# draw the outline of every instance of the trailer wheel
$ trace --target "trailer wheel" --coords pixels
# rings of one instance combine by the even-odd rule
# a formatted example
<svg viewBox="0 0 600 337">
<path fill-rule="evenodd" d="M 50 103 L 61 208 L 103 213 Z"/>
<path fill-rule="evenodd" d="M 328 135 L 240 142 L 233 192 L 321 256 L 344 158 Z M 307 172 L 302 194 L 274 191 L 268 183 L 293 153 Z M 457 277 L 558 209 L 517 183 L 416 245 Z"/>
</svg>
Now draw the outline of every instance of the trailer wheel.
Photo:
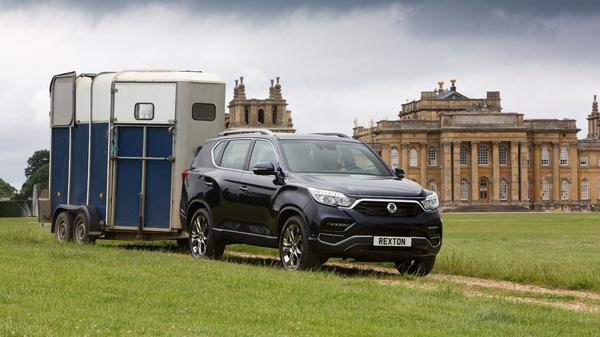
<svg viewBox="0 0 600 337">
<path fill-rule="evenodd" d="M 63 211 L 57 216 L 55 224 L 55 237 L 58 242 L 64 242 L 71 241 L 72 239 L 73 218 L 69 212 Z"/>
<path fill-rule="evenodd" d="M 197 258 L 204 258 L 206 257 L 214 259 L 220 259 L 223 254 L 225 246 L 222 242 L 215 237 L 212 231 L 212 220 L 207 210 L 201 208 L 195 212 L 190 223 L 189 238 L 189 246 L 192 257 Z"/>
<path fill-rule="evenodd" d="M 73 236 L 75 242 L 81 244 L 87 243 L 91 243 L 91 244 L 95 243 L 95 237 L 90 236 L 91 226 L 88 218 L 84 212 L 79 212 L 75 218 L 73 227 L 74 231 Z"/>
</svg>

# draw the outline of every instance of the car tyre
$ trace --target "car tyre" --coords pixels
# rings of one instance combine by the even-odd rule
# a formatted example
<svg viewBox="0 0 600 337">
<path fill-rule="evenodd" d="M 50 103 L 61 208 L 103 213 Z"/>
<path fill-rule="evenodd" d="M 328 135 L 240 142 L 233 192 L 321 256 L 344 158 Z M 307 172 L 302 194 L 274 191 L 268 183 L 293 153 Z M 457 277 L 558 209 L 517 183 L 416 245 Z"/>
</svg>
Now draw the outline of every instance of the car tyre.
<svg viewBox="0 0 600 337">
<path fill-rule="evenodd" d="M 91 226 L 90 222 L 88 218 L 84 212 L 79 212 L 75 218 L 73 225 L 73 239 L 76 243 L 83 244 L 91 244 L 95 243 L 95 237 L 90 235 L 91 230 Z"/>
<path fill-rule="evenodd" d="M 400 274 L 407 274 L 417 276 L 425 276 L 429 274 L 432 270 L 435 264 L 436 256 L 426 256 L 424 257 L 410 258 L 402 260 L 396 261 L 395 265 Z"/>
<path fill-rule="evenodd" d="M 224 253 L 225 245 L 220 240 L 216 238 L 212 230 L 213 226 L 210 215 L 207 210 L 201 208 L 195 212 L 190 222 L 189 231 L 189 236 L 188 240 L 191 254 L 193 258 L 203 258 L 220 259 Z"/>
<path fill-rule="evenodd" d="M 312 250 L 308 241 L 309 233 L 306 225 L 303 219 L 299 216 L 292 216 L 284 223 L 279 240 L 279 246 L 280 260 L 284 268 L 290 270 L 308 270 L 313 269 L 321 265 L 321 257 Z"/>
<path fill-rule="evenodd" d="M 63 211 L 57 216 L 55 224 L 55 237 L 58 242 L 63 242 L 72 241 L 73 218 L 71 214 L 67 211 Z"/>
</svg>

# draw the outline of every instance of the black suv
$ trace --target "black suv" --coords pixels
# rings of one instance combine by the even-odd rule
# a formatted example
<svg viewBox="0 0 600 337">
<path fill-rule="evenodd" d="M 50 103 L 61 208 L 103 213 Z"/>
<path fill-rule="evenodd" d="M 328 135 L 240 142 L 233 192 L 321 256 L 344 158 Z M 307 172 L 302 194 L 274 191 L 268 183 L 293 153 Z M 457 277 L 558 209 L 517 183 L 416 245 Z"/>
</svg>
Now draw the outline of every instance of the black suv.
<svg viewBox="0 0 600 337">
<path fill-rule="evenodd" d="M 441 246 L 442 224 L 438 209 L 439 203 L 436 193 L 424 189 L 418 184 L 405 178 L 402 169 L 390 169 L 370 147 L 363 143 L 340 134 L 313 134 L 309 135 L 275 134 L 265 129 L 224 131 L 217 138 L 209 139 L 199 151 L 190 169 L 182 173 L 183 187 L 180 209 L 180 217 L 189 234 L 189 246 L 193 257 L 221 258 L 226 244 L 241 243 L 278 248 L 283 266 L 288 269 L 309 269 L 324 263 L 329 257 L 352 258 L 358 261 L 393 261 L 400 272 L 426 276 L 431 270 Z"/>
</svg>

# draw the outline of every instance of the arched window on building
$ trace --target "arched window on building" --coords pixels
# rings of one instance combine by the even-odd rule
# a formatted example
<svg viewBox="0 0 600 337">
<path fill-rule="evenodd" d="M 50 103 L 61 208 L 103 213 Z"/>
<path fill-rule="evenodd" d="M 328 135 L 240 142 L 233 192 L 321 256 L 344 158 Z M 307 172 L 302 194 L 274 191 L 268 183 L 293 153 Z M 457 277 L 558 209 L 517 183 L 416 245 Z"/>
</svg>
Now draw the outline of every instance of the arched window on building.
<svg viewBox="0 0 600 337">
<path fill-rule="evenodd" d="M 499 164 L 502 165 L 507 165 L 508 163 L 508 149 L 506 145 L 505 144 L 501 144 L 499 147 Z"/>
<path fill-rule="evenodd" d="M 560 165 L 563 166 L 567 166 L 569 162 L 568 157 L 569 157 L 568 148 L 567 146 L 563 146 L 560 150 Z"/>
<path fill-rule="evenodd" d="M 393 148 L 392 146 L 390 153 L 391 165 L 393 168 L 398 167 L 399 162 L 398 157 L 398 151 L 396 146 L 394 146 Z"/>
<path fill-rule="evenodd" d="M 560 196 L 561 200 L 568 200 L 569 198 L 569 183 L 568 179 L 564 178 L 561 180 L 560 187 Z"/>
<path fill-rule="evenodd" d="M 264 110 L 260 109 L 258 111 L 258 123 L 262 125 L 263 123 L 264 125 Z"/>
<path fill-rule="evenodd" d="M 549 166 L 550 162 L 550 157 L 549 150 L 547 146 L 543 146 L 541 152 L 541 162 L 542 166 Z"/>
<path fill-rule="evenodd" d="M 463 166 L 468 164 L 467 151 L 467 145 L 465 144 L 461 144 L 460 147 L 460 165 L 464 165 Z"/>
<path fill-rule="evenodd" d="M 275 106 L 272 106 L 272 124 L 277 124 L 278 119 L 278 115 L 277 106 L 273 105 Z"/>
<path fill-rule="evenodd" d="M 437 184 L 435 180 L 434 179 L 430 179 L 432 180 L 429 180 L 428 185 L 428 189 L 432 191 L 437 192 Z"/>
<path fill-rule="evenodd" d="M 487 200 L 488 198 L 488 179 L 485 177 L 481 177 L 479 181 L 479 199 L 482 200 Z"/>
<path fill-rule="evenodd" d="M 500 200 L 507 200 L 508 198 L 508 184 L 506 179 L 501 179 L 499 184 L 499 188 Z"/>
<path fill-rule="evenodd" d="M 581 180 L 580 192 L 581 196 L 580 199 L 583 200 L 589 200 L 589 182 L 587 178 L 585 178 Z"/>
<path fill-rule="evenodd" d="M 428 165 L 431 166 L 437 166 L 437 151 L 435 147 L 434 146 L 430 146 L 428 150 Z"/>
<path fill-rule="evenodd" d="M 412 167 L 416 167 L 417 165 L 417 154 L 418 156 L 417 150 L 415 147 L 411 147 L 409 150 L 409 166 Z"/>
<path fill-rule="evenodd" d="M 244 111 L 244 120 L 245 124 L 249 124 L 249 116 L 250 112 L 249 111 L 249 106 L 245 106 Z"/>
<path fill-rule="evenodd" d="M 467 180 L 466 179 L 462 179 L 460 183 L 460 199 L 464 201 L 466 201 L 468 200 L 469 190 L 469 185 Z"/>
<path fill-rule="evenodd" d="M 550 179 L 546 178 L 545 177 L 542 181 L 542 200 L 550 200 L 551 192 L 551 184 Z"/>
<path fill-rule="evenodd" d="M 489 160 L 489 150 L 487 146 L 485 145 L 481 145 L 481 143 L 478 147 L 478 164 L 481 165 L 488 165 Z"/>
</svg>

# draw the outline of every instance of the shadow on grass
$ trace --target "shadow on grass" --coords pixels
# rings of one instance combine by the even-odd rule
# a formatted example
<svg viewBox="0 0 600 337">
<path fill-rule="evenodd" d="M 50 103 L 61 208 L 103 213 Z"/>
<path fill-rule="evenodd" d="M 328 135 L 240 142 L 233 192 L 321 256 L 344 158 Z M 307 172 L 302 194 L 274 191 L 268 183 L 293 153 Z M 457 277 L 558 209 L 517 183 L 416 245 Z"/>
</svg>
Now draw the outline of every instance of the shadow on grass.
<svg viewBox="0 0 600 337">
<path fill-rule="evenodd" d="M 333 264 L 328 263 L 314 270 L 314 271 L 331 273 L 343 277 L 376 277 L 380 278 L 392 276 L 398 276 L 396 273 L 379 270 L 375 270 L 367 268 L 363 265 L 355 265 L 357 266 Z M 283 268 L 278 258 L 274 257 L 259 255 L 261 256 L 243 256 L 244 253 L 226 251 L 223 258 L 223 261 L 231 263 L 241 264 L 274 268 Z M 173 253 L 187 255 L 189 254 L 188 248 L 179 246 L 171 243 L 151 243 L 145 242 L 133 243 L 129 242 L 127 243 L 121 243 L 111 246 L 126 250 L 147 251 L 151 251 Z"/>
</svg>

